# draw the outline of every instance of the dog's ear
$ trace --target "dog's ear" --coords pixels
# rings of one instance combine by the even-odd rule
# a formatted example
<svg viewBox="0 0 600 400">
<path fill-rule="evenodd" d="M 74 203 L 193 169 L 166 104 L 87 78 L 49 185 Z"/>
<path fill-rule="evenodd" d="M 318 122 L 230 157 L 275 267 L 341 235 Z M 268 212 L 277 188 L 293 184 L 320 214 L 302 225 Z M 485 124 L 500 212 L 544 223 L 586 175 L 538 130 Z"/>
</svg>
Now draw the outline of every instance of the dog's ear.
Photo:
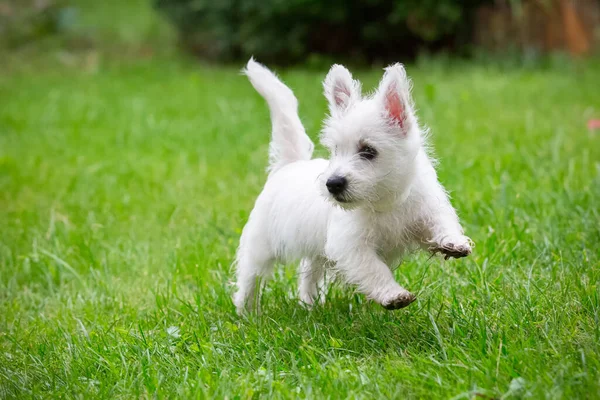
<svg viewBox="0 0 600 400">
<path fill-rule="evenodd" d="M 342 65 L 336 64 L 332 66 L 323 83 L 325 96 L 328 100 L 331 115 L 339 115 L 348 109 L 352 103 L 358 101 L 361 96 L 361 89 L 360 82 L 353 80 L 350 72 Z"/>
<path fill-rule="evenodd" d="M 410 131 L 410 126 L 413 122 L 412 108 L 412 104 L 410 96 L 410 82 L 406 74 L 404 67 L 400 64 L 395 64 L 386 68 L 384 75 L 380 83 L 376 96 L 381 105 L 385 115 L 389 120 L 392 125 L 398 127 L 404 136 Z"/>
</svg>

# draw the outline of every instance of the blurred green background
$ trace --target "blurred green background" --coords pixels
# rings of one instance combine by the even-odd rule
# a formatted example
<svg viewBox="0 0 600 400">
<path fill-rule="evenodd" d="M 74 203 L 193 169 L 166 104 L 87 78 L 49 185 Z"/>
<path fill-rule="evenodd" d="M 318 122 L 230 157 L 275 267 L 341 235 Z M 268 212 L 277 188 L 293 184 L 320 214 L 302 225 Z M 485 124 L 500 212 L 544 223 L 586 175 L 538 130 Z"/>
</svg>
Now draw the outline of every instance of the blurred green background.
<svg viewBox="0 0 600 400">
<path fill-rule="evenodd" d="M 524 1 L 460 3 L 456 1 L 298 1 L 0 0 L 0 398 L 313 398 L 600 399 L 600 130 L 600 63 L 597 58 L 598 1 Z M 376 87 L 387 61 L 404 62 L 412 79 L 415 104 L 439 163 L 438 174 L 476 247 L 470 258 L 448 261 L 422 253 L 409 256 L 395 272 L 396 280 L 418 295 L 414 305 L 391 313 L 341 285 L 333 285 L 325 304 L 310 312 L 297 304 L 295 266 L 281 267 L 264 291 L 262 314 L 238 318 L 231 301 L 233 260 L 240 233 L 266 178 L 270 121 L 264 101 L 239 72 L 251 53 L 274 69 L 298 96 L 301 120 L 315 143 L 327 109 L 320 85 L 332 62 L 347 62 L 366 90 Z M 329 156 L 317 144 L 316 156 Z"/>
</svg>

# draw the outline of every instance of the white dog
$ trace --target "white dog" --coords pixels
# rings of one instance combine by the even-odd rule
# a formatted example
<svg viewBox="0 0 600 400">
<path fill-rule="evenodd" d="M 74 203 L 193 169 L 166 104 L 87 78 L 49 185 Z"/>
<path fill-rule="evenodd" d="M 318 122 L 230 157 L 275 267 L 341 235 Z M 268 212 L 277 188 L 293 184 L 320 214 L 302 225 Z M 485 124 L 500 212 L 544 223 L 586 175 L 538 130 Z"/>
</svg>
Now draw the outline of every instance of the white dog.
<svg viewBox="0 0 600 400">
<path fill-rule="evenodd" d="M 342 65 L 333 65 L 324 82 L 324 90 L 329 103 L 330 114 L 324 124 L 321 140 L 331 153 L 330 160 L 311 159 L 314 145 L 306 134 L 297 112 L 297 101 L 292 91 L 265 67 L 251 59 L 244 71 L 254 87 L 267 100 L 272 120 L 272 137 L 269 156 L 270 164 L 268 180 L 257 200 L 242 234 L 237 254 L 237 290 L 233 300 L 240 314 L 255 300 L 257 280 L 272 276 L 274 263 L 300 260 L 299 295 L 302 302 L 310 306 L 320 297 L 325 270 L 331 268 L 346 282 L 356 286 L 358 290 L 387 309 L 403 308 L 415 300 L 415 296 L 396 282 L 390 268 L 398 263 L 403 254 L 419 246 L 456 258 L 470 255 L 472 241 L 463 234 L 463 229 L 444 189 L 439 182 L 425 146 L 425 137 L 418 124 L 410 97 L 410 82 L 402 65 L 396 64 L 387 68 L 377 91 L 369 97 L 361 96 L 361 86 Z"/>
</svg>

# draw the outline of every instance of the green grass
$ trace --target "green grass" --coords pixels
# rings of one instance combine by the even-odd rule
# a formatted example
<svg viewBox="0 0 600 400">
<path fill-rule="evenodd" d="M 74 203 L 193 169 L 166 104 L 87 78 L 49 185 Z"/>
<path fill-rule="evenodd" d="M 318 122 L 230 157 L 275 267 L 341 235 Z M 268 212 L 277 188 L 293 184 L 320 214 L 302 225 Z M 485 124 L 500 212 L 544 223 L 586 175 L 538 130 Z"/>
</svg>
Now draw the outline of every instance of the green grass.
<svg viewBox="0 0 600 400">
<path fill-rule="evenodd" d="M 238 319 L 231 301 L 231 265 L 240 231 L 264 182 L 270 124 L 265 104 L 235 68 L 214 69 L 176 60 L 156 59 L 100 66 L 92 71 L 52 67 L 6 71 L 0 77 L 0 397 L 99 397 L 336 398 L 596 398 L 600 397 L 600 209 L 600 133 L 586 130 L 586 119 L 600 116 L 600 69 L 596 63 L 535 70 L 504 70 L 474 66 L 441 68 L 433 63 L 408 67 L 421 120 L 432 129 L 432 142 L 440 161 L 439 174 L 477 247 L 470 258 L 446 262 L 423 254 L 409 258 L 396 273 L 399 281 L 419 296 L 409 308 L 392 313 L 337 285 L 324 306 L 310 312 L 297 306 L 295 268 L 281 268 L 263 296 L 263 315 Z M 326 108 L 319 83 L 326 71 L 292 70 L 281 75 L 297 91 L 303 122 L 315 140 Z M 374 70 L 356 73 L 371 88 L 382 73 Z"/>
</svg>

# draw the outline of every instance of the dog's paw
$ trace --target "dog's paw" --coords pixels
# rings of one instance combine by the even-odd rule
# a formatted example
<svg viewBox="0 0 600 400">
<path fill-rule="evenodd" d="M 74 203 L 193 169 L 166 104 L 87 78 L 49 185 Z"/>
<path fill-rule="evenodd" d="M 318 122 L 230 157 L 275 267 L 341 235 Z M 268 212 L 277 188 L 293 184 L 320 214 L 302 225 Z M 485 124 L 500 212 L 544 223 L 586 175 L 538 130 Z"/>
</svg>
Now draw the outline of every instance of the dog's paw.
<svg viewBox="0 0 600 400">
<path fill-rule="evenodd" d="M 299 305 L 307 310 L 312 310 L 315 306 L 315 297 L 313 294 L 307 293 L 300 293 Z"/>
<path fill-rule="evenodd" d="M 382 305 L 385 309 L 392 310 L 400 309 L 406 307 L 416 300 L 416 296 L 406 290 L 402 292 L 383 302 Z"/>
<path fill-rule="evenodd" d="M 471 254 L 472 250 L 472 243 L 471 239 L 466 236 L 462 235 L 461 236 L 451 237 L 445 237 L 438 243 L 434 243 L 430 248 L 430 250 L 433 254 L 442 253 L 447 261 L 451 257 L 456 258 L 460 258 L 465 257 Z"/>
</svg>

